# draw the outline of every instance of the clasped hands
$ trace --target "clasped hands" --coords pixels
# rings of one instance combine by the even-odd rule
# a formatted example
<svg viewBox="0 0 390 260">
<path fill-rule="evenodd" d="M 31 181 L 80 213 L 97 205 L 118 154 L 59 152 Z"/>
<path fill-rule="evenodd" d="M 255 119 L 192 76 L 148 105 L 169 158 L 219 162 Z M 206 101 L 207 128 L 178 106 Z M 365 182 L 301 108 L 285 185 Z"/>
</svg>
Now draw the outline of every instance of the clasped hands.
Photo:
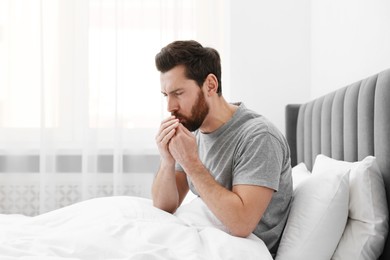
<svg viewBox="0 0 390 260">
<path fill-rule="evenodd" d="M 164 161 L 169 164 L 173 164 L 177 162 L 185 169 L 187 165 L 198 160 L 198 153 L 196 141 L 195 137 L 188 129 L 183 126 L 175 116 L 171 116 L 161 122 L 160 128 L 156 137 L 156 142 L 161 156 Z"/>
</svg>

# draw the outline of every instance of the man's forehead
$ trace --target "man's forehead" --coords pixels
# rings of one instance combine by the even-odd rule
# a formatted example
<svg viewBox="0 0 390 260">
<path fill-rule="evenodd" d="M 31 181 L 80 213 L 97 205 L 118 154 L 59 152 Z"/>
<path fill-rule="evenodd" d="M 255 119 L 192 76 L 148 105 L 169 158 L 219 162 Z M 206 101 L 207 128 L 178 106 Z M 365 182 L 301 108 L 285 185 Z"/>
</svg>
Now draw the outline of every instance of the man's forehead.
<svg viewBox="0 0 390 260">
<path fill-rule="evenodd" d="M 167 94 L 173 93 L 179 91 L 187 90 L 193 88 L 198 87 L 195 81 L 187 78 L 185 77 L 179 77 L 181 76 L 176 77 L 173 75 L 161 75 L 160 82 L 161 80 L 161 92 Z"/>
</svg>

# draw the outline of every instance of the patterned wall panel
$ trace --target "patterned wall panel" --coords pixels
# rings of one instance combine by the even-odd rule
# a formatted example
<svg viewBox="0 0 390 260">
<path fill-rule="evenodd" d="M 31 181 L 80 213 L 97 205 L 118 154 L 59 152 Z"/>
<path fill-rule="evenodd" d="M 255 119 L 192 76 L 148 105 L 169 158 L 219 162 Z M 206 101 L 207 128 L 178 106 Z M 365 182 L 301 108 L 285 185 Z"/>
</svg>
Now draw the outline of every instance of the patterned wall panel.
<svg viewBox="0 0 390 260">
<path fill-rule="evenodd" d="M 33 174 L 29 173 L 16 175 L 11 173 L 9 174 L 0 174 L 0 214 L 21 214 L 30 216 L 34 216 L 53 209 L 60 208 L 91 198 L 111 196 L 115 195 L 134 196 L 150 198 L 150 192 L 153 174 L 141 173 L 123 174 L 123 184 L 119 185 L 114 189 L 111 174 L 99 174 L 94 184 L 83 185 L 80 181 L 78 182 L 80 174 L 65 174 L 52 179 L 56 180 L 50 184 L 42 184 L 39 180 L 39 174 Z"/>
</svg>

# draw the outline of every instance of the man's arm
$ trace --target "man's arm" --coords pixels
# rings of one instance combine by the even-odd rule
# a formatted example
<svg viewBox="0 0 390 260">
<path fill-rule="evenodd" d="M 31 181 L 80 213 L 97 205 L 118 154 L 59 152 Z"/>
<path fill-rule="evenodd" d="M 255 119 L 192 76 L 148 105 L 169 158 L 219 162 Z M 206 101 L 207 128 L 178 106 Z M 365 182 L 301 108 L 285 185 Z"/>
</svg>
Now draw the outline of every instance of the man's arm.
<svg viewBox="0 0 390 260">
<path fill-rule="evenodd" d="M 265 187 L 250 185 L 235 185 L 231 191 L 220 185 L 203 165 L 198 156 L 195 137 L 186 129 L 181 125 L 179 125 L 174 136 L 171 140 L 169 148 L 173 157 L 178 161 L 185 171 L 190 177 L 196 189 L 200 196 L 209 208 L 216 216 L 229 230 L 232 235 L 243 237 L 248 236 L 255 228 L 265 211 L 272 197 L 274 190 Z"/>
<path fill-rule="evenodd" d="M 275 190 L 264 187 L 252 185 L 235 185 L 231 191 L 222 186 L 214 180 L 213 176 L 208 171 L 201 163 L 196 163 L 189 167 L 186 171 L 190 176 L 194 185 L 200 196 L 209 208 L 215 215 L 228 229 L 233 236 L 246 237 L 252 233 L 259 222 L 269 203 Z"/>
<path fill-rule="evenodd" d="M 178 120 L 171 116 L 163 121 L 162 122 L 158 133 L 156 137 L 156 141 L 161 157 L 160 167 L 153 182 L 152 189 L 152 197 L 154 206 L 155 206 L 168 212 L 172 213 L 176 210 L 183 200 L 188 191 L 188 184 L 184 173 L 175 171 L 175 160 L 170 153 L 168 149 L 168 144 L 175 132 L 178 125 Z"/>
<path fill-rule="evenodd" d="M 152 197 L 154 206 L 170 213 L 174 213 L 181 204 L 187 194 L 189 189 L 187 181 L 186 176 L 183 172 L 174 171 L 174 167 L 165 167 L 161 162 L 160 168 L 153 182 L 152 191 Z"/>
</svg>

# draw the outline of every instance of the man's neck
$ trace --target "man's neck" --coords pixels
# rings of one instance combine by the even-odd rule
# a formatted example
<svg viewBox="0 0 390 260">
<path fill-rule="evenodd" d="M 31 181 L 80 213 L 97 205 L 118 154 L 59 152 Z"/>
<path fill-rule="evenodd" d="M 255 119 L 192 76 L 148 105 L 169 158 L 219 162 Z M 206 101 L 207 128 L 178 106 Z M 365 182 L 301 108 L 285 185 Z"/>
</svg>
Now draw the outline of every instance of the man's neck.
<svg viewBox="0 0 390 260">
<path fill-rule="evenodd" d="M 213 132 L 219 128 L 231 119 L 238 108 L 238 107 L 239 106 L 228 103 L 223 97 L 219 97 L 219 99 L 214 105 L 209 107 L 209 113 L 205 119 L 205 120 L 199 130 L 203 133 L 209 133 Z"/>
</svg>

